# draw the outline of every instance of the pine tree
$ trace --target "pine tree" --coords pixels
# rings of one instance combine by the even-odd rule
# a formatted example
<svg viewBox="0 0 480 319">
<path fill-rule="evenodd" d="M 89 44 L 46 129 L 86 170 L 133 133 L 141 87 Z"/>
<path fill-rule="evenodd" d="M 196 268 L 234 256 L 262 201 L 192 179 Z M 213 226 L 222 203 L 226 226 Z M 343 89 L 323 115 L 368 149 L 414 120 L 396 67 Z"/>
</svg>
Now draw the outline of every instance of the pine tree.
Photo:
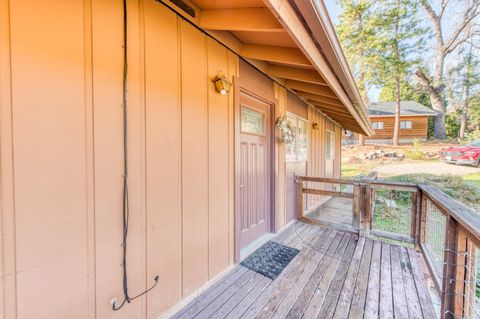
<svg viewBox="0 0 480 319">
<path fill-rule="evenodd" d="M 409 76 L 414 68 L 420 63 L 420 53 L 423 47 L 425 30 L 420 26 L 420 21 L 417 17 L 417 5 L 415 0 L 381 0 L 377 2 L 378 6 L 377 10 L 382 22 L 379 27 L 380 33 L 378 36 L 381 44 L 379 54 L 380 59 L 376 69 L 375 77 L 379 85 L 386 86 L 393 86 L 395 89 L 395 99 L 396 103 L 395 114 L 395 120 L 393 140 L 394 145 L 399 145 L 401 88 L 403 83 L 408 82 Z"/>
<path fill-rule="evenodd" d="M 337 0 L 342 10 L 342 14 L 338 17 L 339 21 L 337 27 L 338 34 L 348 61 L 353 73 L 362 98 L 364 103 L 368 104 L 368 93 L 370 84 L 373 77 L 376 62 L 377 58 L 376 54 L 377 38 L 377 22 L 373 9 L 374 0 Z M 358 141 L 362 146 L 364 143 L 364 138 L 361 134 Z"/>
</svg>

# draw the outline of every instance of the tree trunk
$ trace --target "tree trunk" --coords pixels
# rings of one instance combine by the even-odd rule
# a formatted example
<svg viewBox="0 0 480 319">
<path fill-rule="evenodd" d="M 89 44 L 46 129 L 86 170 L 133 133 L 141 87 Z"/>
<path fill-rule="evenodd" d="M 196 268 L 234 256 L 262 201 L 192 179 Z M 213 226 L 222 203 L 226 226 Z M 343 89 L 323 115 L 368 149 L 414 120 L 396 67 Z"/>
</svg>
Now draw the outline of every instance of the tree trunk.
<svg viewBox="0 0 480 319">
<path fill-rule="evenodd" d="M 437 113 L 433 120 L 434 126 L 434 138 L 439 139 L 446 139 L 445 113 L 444 105 L 442 96 L 440 92 L 431 84 L 429 79 L 423 72 L 422 70 L 417 70 L 416 75 L 417 78 L 422 87 L 428 92 L 432 107 Z"/>
<path fill-rule="evenodd" d="M 464 103 L 461 115 L 461 124 L 459 134 L 459 138 L 464 140 L 465 136 L 465 132 L 467 123 L 468 116 L 468 112 L 470 92 L 470 81 L 467 80 L 465 84 L 465 94 Z"/>
<path fill-rule="evenodd" d="M 399 144 L 400 123 L 400 105 L 401 101 L 400 96 L 400 78 L 397 74 L 395 81 L 396 79 L 396 97 L 395 118 L 394 128 L 393 141 L 393 145 L 398 146 Z"/>
<path fill-rule="evenodd" d="M 462 112 L 461 119 L 461 123 L 459 133 L 459 137 L 460 139 L 464 139 L 465 135 L 466 121 L 466 115 L 463 113 Z"/>
<path fill-rule="evenodd" d="M 358 145 L 363 146 L 365 145 L 365 136 L 361 134 L 359 134 L 359 138 Z"/>
</svg>

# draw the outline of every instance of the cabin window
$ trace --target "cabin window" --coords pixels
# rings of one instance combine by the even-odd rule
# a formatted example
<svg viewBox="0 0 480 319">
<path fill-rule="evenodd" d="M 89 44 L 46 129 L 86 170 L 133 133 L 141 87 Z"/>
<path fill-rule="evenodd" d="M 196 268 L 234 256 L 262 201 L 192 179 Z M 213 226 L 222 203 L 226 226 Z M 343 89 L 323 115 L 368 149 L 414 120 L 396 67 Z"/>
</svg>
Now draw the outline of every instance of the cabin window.
<svg viewBox="0 0 480 319">
<path fill-rule="evenodd" d="M 264 135 L 265 119 L 265 114 L 262 112 L 245 107 L 241 107 L 241 132 L 244 133 L 258 135 Z"/>
<path fill-rule="evenodd" d="M 375 130 L 379 130 L 384 129 L 384 122 L 372 122 L 372 125 Z"/>
<path fill-rule="evenodd" d="M 400 124 L 400 128 L 403 129 L 411 129 L 412 127 L 412 121 L 401 121 Z"/>
<path fill-rule="evenodd" d="M 308 141 L 308 128 L 307 121 L 299 117 L 289 113 L 288 112 L 287 117 L 288 121 L 290 122 L 295 132 L 295 141 L 286 145 L 286 161 L 307 161 L 307 157 L 308 155 L 307 151 Z"/>
<path fill-rule="evenodd" d="M 329 160 L 334 160 L 335 158 L 335 133 L 331 131 L 327 131 L 326 150 L 326 159 Z"/>
</svg>

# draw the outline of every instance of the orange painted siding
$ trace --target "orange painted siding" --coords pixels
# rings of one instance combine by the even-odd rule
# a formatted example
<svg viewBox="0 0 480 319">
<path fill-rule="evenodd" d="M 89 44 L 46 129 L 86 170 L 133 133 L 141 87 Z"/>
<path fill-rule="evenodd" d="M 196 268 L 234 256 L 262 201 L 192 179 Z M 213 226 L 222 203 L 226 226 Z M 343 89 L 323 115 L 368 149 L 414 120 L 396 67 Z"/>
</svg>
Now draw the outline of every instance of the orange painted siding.
<svg viewBox="0 0 480 319">
<path fill-rule="evenodd" d="M 400 129 L 400 138 L 406 138 L 411 139 L 415 138 L 426 139 L 428 134 L 428 116 L 401 116 L 401 121 L 412 121 L 412 129 Z M 370 117 L 371 122 L 384 122 L 384 128 L 380 130 L 375 130 L 375 135 L 366 138 L 369 139 L 390 139 L 393 137 L 395 117 Z"/>
<path fill-rule="evenodd" d="M 341 147 L 342 129 L 338 124 L 334 123 L 313 107 L 308 107 L 309 133 L 309 150 L 307 168 L 307 175 L 315 177 L 341 177 Z M 335 133 L 335 155 L 334 160 L 326 160 L 326 147 L 327 131 L 331 131 Z M 314 195 L 308 195 L 306 205 L 307 208 L 318 202 L 321 197 Z M 319 187 L 318 183 L 309 183 L 310 187 Z M 314 123 L 318 123 L 318 129 L 313 129 L 312 124 Z"/>
<path fill-rule="evenodd" d="M 128 242 L 128 268 L 129 292 L 134 295 L 150 286 L 156 274 L 161 280 L 156 288 L 118 312 L 111 311 L 111 298 L 122 299 L 122 137 L 122 3 L 118 1 L 71 1 L 49 0 L 39 2 L 0 0 L 0 156 L 1 262 L 0 317 L 8 319 L 47 318 L 156 318 L 227 268 L 234 260 L 234 95 L 222 96 L 216 93 L 210 80 L 221 70 L 230 80 L 240 75 L 238 57 L 184 21 L 156 0 L 128 1 L 129 20 L 128 141 L 130 223 Z M 319 176 L 325 175 L 324 142 L 326 127 L 340 129 L 312 109 L 308 109 L 308 120 L 322 122 L 320 131 L 310 132 L 308 175 Z M 285 225 L 285 148 L 277 141 L 275 147 L 276 225 L 279 230 Z M 272 100 L 277 100 L 275 116 L 284 115 L 289 99 L 285 90 L 264 77 L 262 81 L 250 83 L 252 90 L 268 91 Z M 333 165 L 333 175 L 339 174 L 339 155 Z"/>
</svg>

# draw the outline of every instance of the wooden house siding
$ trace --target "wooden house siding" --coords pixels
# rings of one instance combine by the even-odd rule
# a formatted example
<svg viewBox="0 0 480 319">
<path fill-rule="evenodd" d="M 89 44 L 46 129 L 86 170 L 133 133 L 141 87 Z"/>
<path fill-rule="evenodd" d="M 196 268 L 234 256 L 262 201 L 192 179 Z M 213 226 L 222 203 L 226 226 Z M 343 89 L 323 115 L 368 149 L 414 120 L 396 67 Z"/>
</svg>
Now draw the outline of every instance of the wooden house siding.
<svg viewBox="0 0 480 319">
<path fill-rule="evenodd" d="M 412 129 L 400 129 L 400 138 L 407 139 L 426 139 L 428 134 L 428 116 L 401 116 L 401 121 L 412 121 Z M 378 122 L 383 122 L 384 128 L 382 129 L 375 129 L 375 135 L 366 138 L 372 140 L 379 139 L 390 139 L 393 137 L 394 127 L 395 118 L 393 116 L 389 117 L 378 117 L 370 116 L 371 123 Z"/>
<path fill-rule="evenodd" d="M 312 107 L 307 107 L 291 97 L 286 89 L 249 66 L 241 66 L 237 55 L 203 33 L 159 2 L 152 0 L 128 1 L 128 153 L 130 221 L 128 239 L 128 272 L 129 294 L 135 295 L 151 286 L 154 276 L 159 275 L 159 284 L 146 295 L 128 304 L 120 312 L 113 312 L 111 301 L 122 302 L 122 183 L 123 161 L 122 86 L 122 1 L 70 1 L 48 0 L 39 2 L 0 0 L 0 176 L 1 244 L 0 317 L 8 319 L 43 318 L 156 318 L 216 277 L 235 262 L 234 219 L 234 167 L 235 99 L 233 90 L 226 96 L 218 95 L 211 81 L 220 70 L 233 82 L 242 77 L 260 81 L 249 82 L 253 90 L 267 92 L 274 102 L 275 119 L 289 110 L 306 114 L 309 123 L 319 122 L 319 130 L 309 129 L 309 155 L 306 173 L 311 176 L 340 176 L 340 148 L 341 128 Z M 286 216 L 286 205 L 294 200 L 286 195 L 286 182 L 285 146 L 279 141 L 279 131 L 275 129 L 274 172 L 275 230 L 281 230 L 291 218 Z M 325 161 L 326 129 L 336 132 L 336 157 L 332 164 Z"/>
</svg>

